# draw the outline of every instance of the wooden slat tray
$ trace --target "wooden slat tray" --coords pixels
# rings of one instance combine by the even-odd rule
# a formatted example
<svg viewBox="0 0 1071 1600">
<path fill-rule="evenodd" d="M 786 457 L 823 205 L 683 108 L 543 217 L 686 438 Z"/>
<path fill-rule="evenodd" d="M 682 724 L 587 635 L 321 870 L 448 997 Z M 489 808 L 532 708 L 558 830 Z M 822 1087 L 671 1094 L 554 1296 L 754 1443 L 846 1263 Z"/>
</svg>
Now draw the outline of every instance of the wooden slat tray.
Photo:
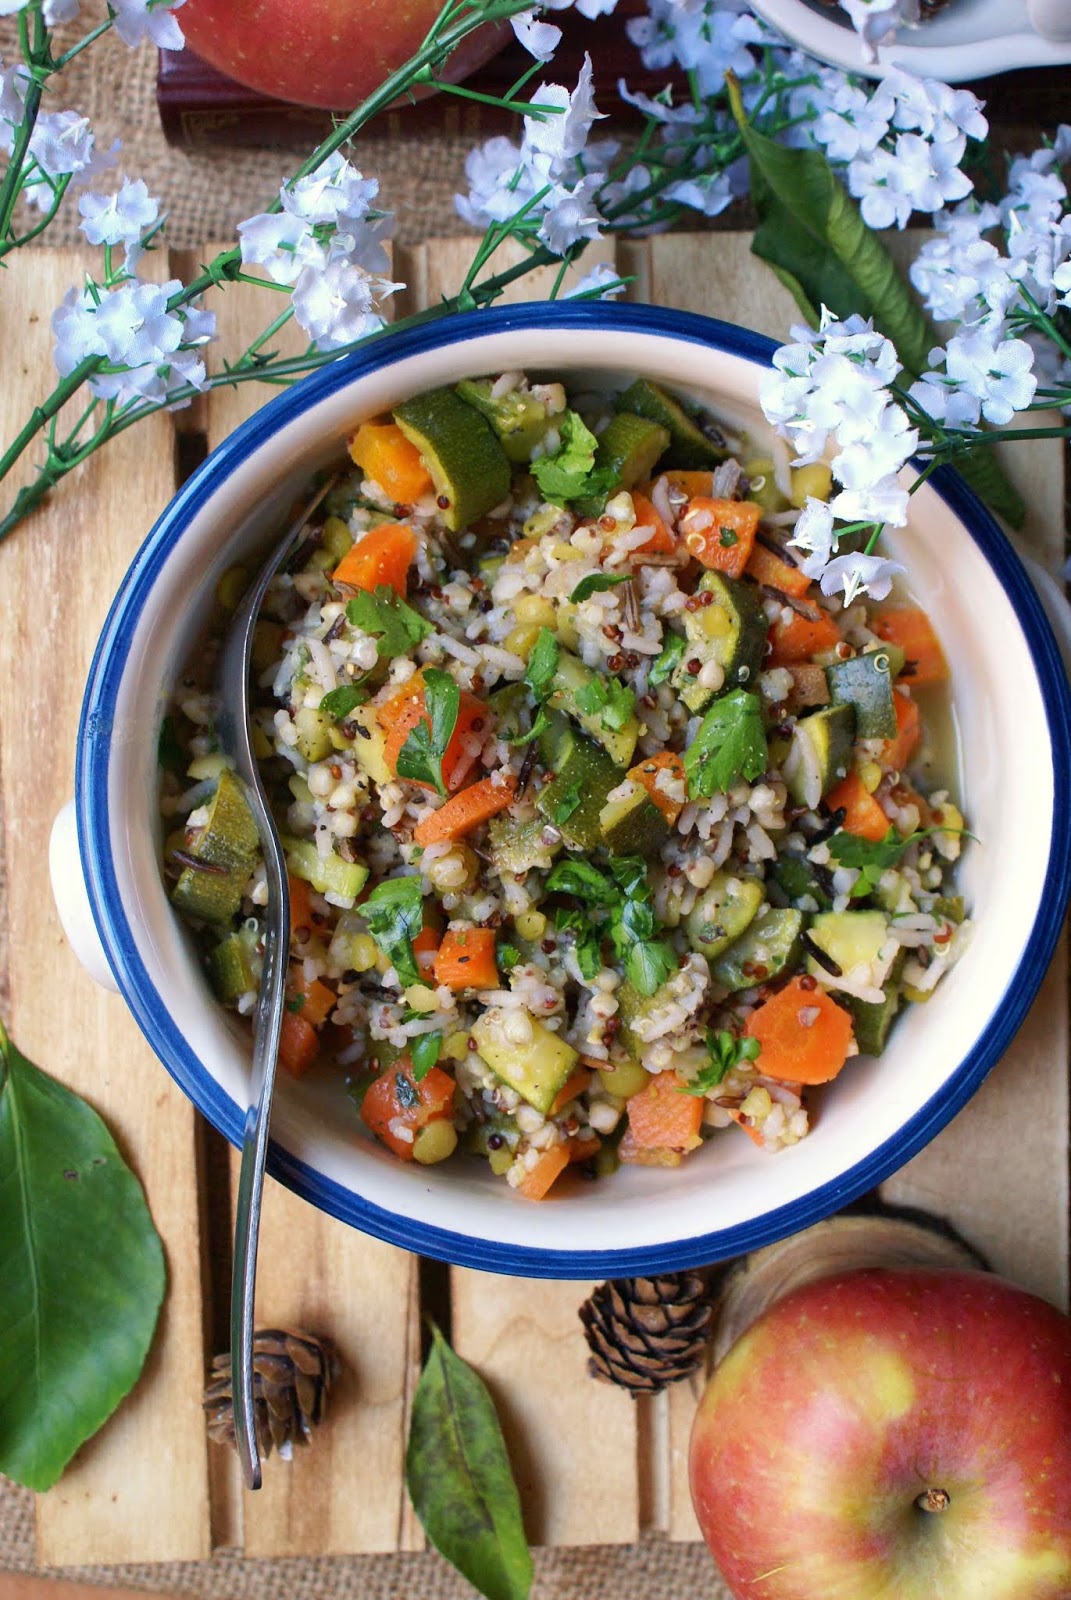
<svg viewBox="0 0 1071 1600">
<path fill-rule="evenodd" d="M 535 1545 L 626 1544 L 655 1529 L 678 1541 L 697 1538 L 684 1473 L 696 1383 L 642 1403 L 590 1380 L 576 1312 L 590 1285 L 522 1281 L 425 1266 L 404 1253 L 354 1232 L 269 1183 L 263 1225 L 257 1318 L 330 1333 L 350 1373 L 314 1448 L 288 1465 L 272 1459 L 260 1494 L 243 1494 L 232 1457 L 207 1444 L 199 1401 L 211 1350 L 224 1344 L 233 1158 L 197 1117 L 149 1050 L 119 999 L 95 988 L 66 947 L 47 887 L 47 837 L 52 816 L 70 794 L 77 715 L 90 655 L 112 594 L 143 534 L 176 487 L 177 428 L 216 444 L 265 397 L 250 387 L 213 394 L 192 410 L 133 429 L 58 491 L 51 504 L 0 548 L 7 626 L 0 662 L 0 787 L 8 880 L 5 901 L 11 1029 L 24 1050 L 99 1107 L 144 1181 L 167 1251 L 170 1287 L 158 1336 L 138 1389 L 37 1506 L 38 1561 L 43 1565 L 121 1564 L 204 1558 L 224 1546 L 262 1557 L 414 1550 L 423 1542 L 401 1478 L 408 1405 L 418 1368 L 421 1304 L 450 1315 L 455 1346 L 485 1374 L 499 1404 Z M 1007 1274 L 1065 1305 L 1068 1268 L 1067 997 L 1065 952 L 1061 951 L 1027 1023 L 1003 1063 L 956 1122 L 884 1188 L 887 1198 L 943 1212 Z M 782 337 L 796 317 L 792 301 L 738 235 L 667 236 L 620 250 L 618 268 L 635 275 L 633 298 L 709 313 Z M 0 395 L 0 438 L 7 439 L 51 385 L 50 313 L 87 265 L 77 252 L 33 253 L 9 265 L 0 306 L 0 342 L 8 353 Z M 1063 458 L 1055 442 L 1025 443 L 1005 461 L 1031 503 L 1028 544 L 1055 571 L 1063 557 Z M 433 242 L 396 260 L 396 274 L 410 285 L 402 312 L 432 303 L 460 279 L 471 253 L 467 240 Z M 262 296 L 242 286 L 225 291 L 226 354 L 240 350 L 264 320 Z M 186 274 L 193 258 L 176 257 L 172 270 Z"/>
</svg>

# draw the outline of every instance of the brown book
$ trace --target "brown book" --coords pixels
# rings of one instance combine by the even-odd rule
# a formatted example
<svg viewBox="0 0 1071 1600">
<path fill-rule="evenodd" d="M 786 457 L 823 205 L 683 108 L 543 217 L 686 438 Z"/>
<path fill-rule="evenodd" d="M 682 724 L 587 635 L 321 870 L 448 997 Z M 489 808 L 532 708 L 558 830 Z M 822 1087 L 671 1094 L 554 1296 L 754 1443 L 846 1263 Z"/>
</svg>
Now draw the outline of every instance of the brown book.
<svg viewBox="0 0 1071 1600">
<path fill-rule="evenodd" d="M 264 147 L 302 143 L 325 136 L 334 124 L 332 112 L 282 102 L 240 85 L 186 49 L 180 52 L 160 51 L 156 100 L 167 141 L 193 147 L 220 144 Z M 642 0 L 625 0 L 614 14 L 588 20 L 575 13 L 548 15 L 563 29 L 563 38 L 554 59 L 526 86 L 525 97 L 535 98 L 540 80 L 575 85 L 586 51 L 595 65 L 598 108 L 616 124 L 638 121 L 638 112 L 619 96 L 618 80 L 625 77 L 631 89 L 654 95 L 665 87 L 667 72 L 648 72 L 623 27 L 627 17 L 644 11 Z M 384 112 L 369 125 L 374 130 L 402 138 L 454 133 L 476 138 L 518 131 L 518 118 L 507 112 L 446 91 Z M 466 88 L 501 99 L 532 64 L 532 57 L 512 38 L 502 51 L 466 80 Z M 677 97 L 688 92 L 682 75 L 674 80 Z"/>
</svg>

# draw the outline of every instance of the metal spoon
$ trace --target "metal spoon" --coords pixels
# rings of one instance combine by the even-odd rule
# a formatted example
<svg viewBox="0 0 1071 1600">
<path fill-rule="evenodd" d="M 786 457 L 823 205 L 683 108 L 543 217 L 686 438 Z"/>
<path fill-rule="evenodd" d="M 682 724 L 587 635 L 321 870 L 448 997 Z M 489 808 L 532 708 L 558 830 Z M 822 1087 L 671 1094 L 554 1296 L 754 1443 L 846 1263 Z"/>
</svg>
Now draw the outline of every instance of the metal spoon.
<svg viewBox="0 0 1071 1600">
<path fill-rule="evenodd" d="M 252 749 L 249 719 L 249 668 L 254 628 L 268 585 L 299 540 L 310 517 L 337 480 L 333 477 L 317 492 L 270 555 L 241 600 L 225 637 L 217 672 L 218 715 L 217 730 L 221 750 L 232 760 L 257 826 L 265 864 L 268 894 L 265 921 L 263 966 L 254 1021 L 254 1044 L 250 1099 L 245 1122 L 236 1208 L 230 1319 L 232 1392 L 236 1441 L 245 1483 L 250 1490 L 261 1486 L 261 1463 L 255 1423 L 252 1358 L 256 1258 L 271 1106 L 281 1031 L 289 940 L 289 894 L 283 850 L 268 804 Z"/>
</svg>

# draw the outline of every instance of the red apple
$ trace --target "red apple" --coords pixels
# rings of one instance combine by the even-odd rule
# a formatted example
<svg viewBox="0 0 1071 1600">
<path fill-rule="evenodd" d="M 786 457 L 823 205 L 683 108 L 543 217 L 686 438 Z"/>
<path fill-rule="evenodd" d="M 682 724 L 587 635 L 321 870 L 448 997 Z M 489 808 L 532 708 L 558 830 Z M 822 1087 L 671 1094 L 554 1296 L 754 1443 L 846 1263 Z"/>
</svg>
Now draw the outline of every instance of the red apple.
<svg viewBox="0 0 1071 1600">
<path fill-rule="evenodd" d="M 441 7 L 441 0 L 187 0 L 178 17 L 190 49 L 232 78 L 267 95 L 300 104 L 338 110 L 351 110 L 418 50 Z M 450 82 L 457 82 L 495 54 L 511 36 L 509 29 L 493 25 L 467 36 L 450 58 L 445 74 Z"/>
<path fill-rule="evenodd" d="M 689 1454 L 692 1495 L 703 1534 L 735 1600 L 1065 1600 L 1071 1595 L 1071 1322 L 1044 1302 L 985 1273 L 874 1269 L 825 1278 L 786 1296 L 747 1330 L 715 1371 L 696 1415 Z"/>
</svg>

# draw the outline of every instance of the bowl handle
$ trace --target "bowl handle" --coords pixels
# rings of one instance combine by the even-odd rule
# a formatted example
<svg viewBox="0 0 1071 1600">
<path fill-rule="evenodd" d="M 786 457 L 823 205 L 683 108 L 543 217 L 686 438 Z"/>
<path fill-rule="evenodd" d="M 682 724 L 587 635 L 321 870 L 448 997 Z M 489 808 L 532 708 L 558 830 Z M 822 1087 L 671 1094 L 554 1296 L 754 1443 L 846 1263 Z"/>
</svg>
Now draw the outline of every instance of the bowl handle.
<svg viewBox="0 0 1071 1600">
<path fill-rule="evenodd" d="M 85 883 L 77 834 L 75 806 L 73 800 L 63 806 L 54 820 L 49 840 L 49 869 L 52 891 L 63 930 L 78 961 L 99 985 L 116 993 L 118 989 L 96 928 Z"/>
<path fill-rule="evenodd" d="M 1053 632 L 1062 657 L 1067 674 L 1071 679 L 1071 606 L 1059 580 L 1035 559 L 1019 548 L 1020 557 L 1029 575 Z"/>
</svg>

